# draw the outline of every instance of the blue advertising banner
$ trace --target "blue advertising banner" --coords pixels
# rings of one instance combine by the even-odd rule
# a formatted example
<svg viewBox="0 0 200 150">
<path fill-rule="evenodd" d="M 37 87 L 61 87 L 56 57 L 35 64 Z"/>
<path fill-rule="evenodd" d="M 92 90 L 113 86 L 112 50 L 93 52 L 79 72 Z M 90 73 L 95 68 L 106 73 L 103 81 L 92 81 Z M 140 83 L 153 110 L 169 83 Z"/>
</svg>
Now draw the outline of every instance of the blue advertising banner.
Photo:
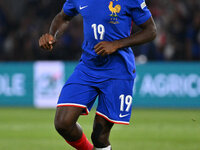
<svg viewBox="0 0 200 150">
<path fill-rule="evenodd" d="M 200 63 L 150 63 L 146 64 L 137 66 L 137 76 L 135 84 L 134 95 L 134 107 L 167 107 L 174 108 L 178 107 L 191 108 L 200 108 Z"/>
<path fill-rule="evenodd" d="M 18 63 L 14 62 L 12 63 L 0 63 L 0 106 L 33 106 L 33 64 L 31 63 Z"/>
<path fill-rule="evenodd" d="M 155 62 L 139 65 L 137 65 L 137 76 L 135 80 L 135 84 L 133 92 L 133 107 L 154 108 L 200 108 L 200 63 L 186 63 L 182 62 L 178 63 L 167 63 Z M 69 78 L 78 62 L 44 61 L 39 62 L 29 63 L 26 62 L 20 63 L 0 63 L 0 106 L 33 106 L 41 108 L 55 108 L 57 100 L 59 96 L 60 91 L 66 80 Z"/>
</svg>

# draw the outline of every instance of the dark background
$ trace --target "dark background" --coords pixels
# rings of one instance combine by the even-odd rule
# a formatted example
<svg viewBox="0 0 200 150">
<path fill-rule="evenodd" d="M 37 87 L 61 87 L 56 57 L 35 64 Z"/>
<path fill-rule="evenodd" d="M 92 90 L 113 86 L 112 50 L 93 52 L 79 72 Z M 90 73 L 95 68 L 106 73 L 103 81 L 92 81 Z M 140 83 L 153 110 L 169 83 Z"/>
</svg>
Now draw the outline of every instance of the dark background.
<svg viewBox="0 0 200 150">
<path fill-rule="evenodd" d="M 81 54 L 81 44 L 83 39 L 82 28 L 82 20 L 81 16 L 75 17 L 71 23 L 69 28 L 52 52 L 46 52 L 38 47 L 38 40 L 40 36 L 48 31 L 50 24 L 54 16 L 60 11 L 65 0 L 18 0 L 20 1 L 12 0 L 0 0 L 0 61 L 21 61 L 44 60 L 78 60 Z M 200 61 L 200 0 L 145 0 L 154 17 L 158 30 L 158 35 L 155 41 L 141 46 L 133 47 L 133 50 L 136 56 L 136 60 L 139 62 L 154 61 Z M 137 32 L 139 30 L 135 25 L 133 28 L 133 32 Z"/>
</svg>

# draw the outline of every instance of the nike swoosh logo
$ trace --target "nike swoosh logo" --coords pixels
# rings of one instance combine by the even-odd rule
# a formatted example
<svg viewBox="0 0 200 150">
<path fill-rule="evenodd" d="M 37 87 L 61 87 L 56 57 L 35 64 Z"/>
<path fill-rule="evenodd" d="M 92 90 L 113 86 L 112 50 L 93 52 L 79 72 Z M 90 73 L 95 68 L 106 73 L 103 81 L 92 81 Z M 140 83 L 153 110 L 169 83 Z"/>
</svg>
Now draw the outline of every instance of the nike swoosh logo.
<svg viewBox="0 0 200 150">
<path fill-rule="evenodd" d="M 81 10 L 88 7 L 88 5 L 84 6 L 81 7 L 80 5 L 79 9 Z"/>
<path fill-rule="evenodd" d="M 120 114 L 119 117 L 122 118 L 123 118 L 129 115 L 129 114 L 124 115 Z"/>
</svg>

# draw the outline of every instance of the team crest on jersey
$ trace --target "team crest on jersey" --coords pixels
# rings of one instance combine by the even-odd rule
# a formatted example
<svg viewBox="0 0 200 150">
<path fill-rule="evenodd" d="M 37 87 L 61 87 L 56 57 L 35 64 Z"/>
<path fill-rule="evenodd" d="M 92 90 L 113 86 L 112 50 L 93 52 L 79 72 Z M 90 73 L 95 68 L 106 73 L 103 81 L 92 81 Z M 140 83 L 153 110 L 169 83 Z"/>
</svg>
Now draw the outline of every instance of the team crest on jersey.
<svg viewBox="0 0 200 150">
<path fill-rule="evenodd" d="M 110 16 L 111 16 L 110 22 L 108 23 L 115 24 L 119 24 L 118 19 L 118 14 L 120 13 L 121 9 L 121 5 L 117 4 L 116 4 L 114 6 L 114 2 L 116 1 L 116 3 L 117 3 L 118 0 L 114 0 L 112 2 L 111 0 L 108 7 L 111 12 Z"/>
</svg>

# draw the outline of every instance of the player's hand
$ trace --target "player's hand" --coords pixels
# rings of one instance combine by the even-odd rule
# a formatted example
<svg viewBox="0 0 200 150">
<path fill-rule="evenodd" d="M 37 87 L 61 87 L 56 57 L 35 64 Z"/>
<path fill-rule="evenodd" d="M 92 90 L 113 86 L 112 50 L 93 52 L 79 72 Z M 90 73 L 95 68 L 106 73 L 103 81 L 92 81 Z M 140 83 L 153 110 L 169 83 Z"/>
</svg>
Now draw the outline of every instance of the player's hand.
<svg viewBox="0 0 200 150">
<path fill-rule="evenodd" d="M 104 55 L 109 55 L 115 52 L 115 50 L 116 52 L 118 48 L 118 44 L 116 42 L 104 41 L 102 42 L 101 42 L 94 46 L 96 47 L 94 47 L 96 53 L 98 54 L 96 55 L 106 56 Z"/>
<path fill-rule="evenodd" d="M 56 42 L 54 38 L 51 34 L 45 33 L 47 34 L 44 34 L 40 37 L 39 42 L 39 46 L 44 49 L 48 50 L 52 50 L 53 48 L 53 46 L 55 43 Z"/>
</svg>

